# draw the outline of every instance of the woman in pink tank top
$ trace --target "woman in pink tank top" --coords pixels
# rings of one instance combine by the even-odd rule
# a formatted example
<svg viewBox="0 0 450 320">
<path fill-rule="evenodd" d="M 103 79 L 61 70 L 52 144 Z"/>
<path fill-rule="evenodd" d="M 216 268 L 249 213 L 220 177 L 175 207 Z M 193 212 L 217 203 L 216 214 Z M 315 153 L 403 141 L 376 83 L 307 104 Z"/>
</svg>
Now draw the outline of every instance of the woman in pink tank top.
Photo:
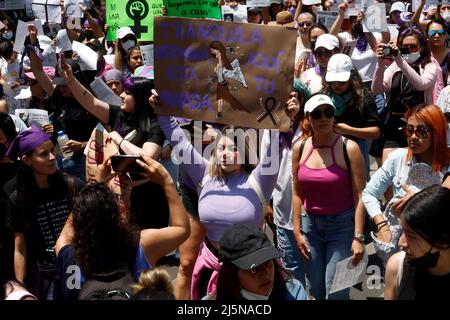
<svg viewBox="0 0 450 320">
<path fill-rule="evenodd" d="M 293 181 L 293 220 L 294 234 L 300 251 L 306 263 L 306 274 L 310 284 L 310 292 L 317 299 L 348 299 L 349 289 L 345 289 L 329 295 L 334 276 L 337 262 L 351 256 L 354 264 L 358 264 L 364 255 L 364 220 L 365 216 L 364 207 L 361 201 L 361 194 L 365 184 L 365 176 L 364 159 L 357 143 L 345 139 L 334 131 L 334 114 L 335 108 L 330 98 L 323 94 L 317 94 L 309 99 L 305 106 L 305 119 L 302 125 L 304 139 L 296 142 L 293 149 L 292 167 Z M 302 215 L 302 206 L 306 211 Z"/>
</svg>

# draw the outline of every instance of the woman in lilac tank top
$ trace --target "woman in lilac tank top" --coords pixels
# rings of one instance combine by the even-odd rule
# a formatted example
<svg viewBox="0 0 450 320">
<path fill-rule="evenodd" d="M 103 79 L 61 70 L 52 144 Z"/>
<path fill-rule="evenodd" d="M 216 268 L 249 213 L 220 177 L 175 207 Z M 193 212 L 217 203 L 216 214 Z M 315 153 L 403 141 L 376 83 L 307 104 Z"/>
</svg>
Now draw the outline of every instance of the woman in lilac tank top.
<svg viewBox="0 0 450 320">
<path fill-rule="evenodd" d="M 295 143 L 292 154 L 293 192 L 293 220 L 294 234 L 298 246 L 305 261 L 306 275 L 310 285 L 310 291 L 315 299 L 349 299 L 349 288 L 329 294 L 334 278 L 337 262 L 352 256 L 353 264 L 358 264 L 364 255 L 364 207 L 361 201 L 361 194 L 365 184 L 365 177 L 364 160 L 358 145 L 354 141 L 345 139 L 340 135 L 334 132 L 334 114 L 335 108 L 330 98 L 323 94 L 317 94 L 309 99 L 305 106 L 305 119 L 302 124 L 303 138 Z M 349 161 L 345 159 L 344 148 L 346 148 Z"/>
</svg>

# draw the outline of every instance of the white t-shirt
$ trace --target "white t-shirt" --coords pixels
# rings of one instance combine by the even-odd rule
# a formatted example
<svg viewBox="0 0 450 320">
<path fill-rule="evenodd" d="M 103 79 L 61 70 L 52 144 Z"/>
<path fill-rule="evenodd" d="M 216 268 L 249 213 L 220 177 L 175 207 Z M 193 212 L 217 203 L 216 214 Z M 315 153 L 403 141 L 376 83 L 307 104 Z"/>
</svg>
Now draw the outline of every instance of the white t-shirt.
<svg viewBox="0 0 450 320">
<path fill-rule="evenodd" d="M 448 86 L 447 86 L 441 91 L 436 103 L 441 109 L 444 113 L 450 113 L 450 85 Z M 450 123 L 448 123 L 447 138 L 447 144 L 450 149 Z"/>
<path fill-rule="evenodd" d="M 360 52 L 355 48 L 352 53 L 351 57 L 354 68 L 358 70 L 363 82 L 372 81 L 374 75 L 375 69 L 377 62 L 376 55 L 368 44 L 366 51 Z M 346 43 L 352 40 L 348 32 L 343 32 L 338 34 L 344 41 Z"/>
</svg>

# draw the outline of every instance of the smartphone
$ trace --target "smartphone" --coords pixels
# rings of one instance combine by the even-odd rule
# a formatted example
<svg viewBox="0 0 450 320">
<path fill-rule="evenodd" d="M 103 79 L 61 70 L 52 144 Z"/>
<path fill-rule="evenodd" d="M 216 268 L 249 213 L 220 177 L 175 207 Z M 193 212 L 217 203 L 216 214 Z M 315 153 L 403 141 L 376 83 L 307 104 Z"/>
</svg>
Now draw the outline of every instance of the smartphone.
<svg viewBox="0 0 450 320">
<path fill-rule="evenodd" d="M 143 173 L 146 171 L 135 161 L 139 159 L 139 160 L 144 161 L 141 157 L 133 155 L 116 155 L 111 157 L 111 165 L 112 167 L 115 172 L 124 173 Z"/>
</svg>

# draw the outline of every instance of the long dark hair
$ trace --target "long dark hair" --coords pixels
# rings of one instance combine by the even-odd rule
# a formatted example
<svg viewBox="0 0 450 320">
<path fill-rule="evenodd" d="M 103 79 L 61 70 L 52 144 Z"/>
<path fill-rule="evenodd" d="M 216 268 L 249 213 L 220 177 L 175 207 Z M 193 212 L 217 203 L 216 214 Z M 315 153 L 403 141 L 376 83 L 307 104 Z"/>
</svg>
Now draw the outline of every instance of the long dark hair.
<svg viewBox="0 0 450 320">
<path fill-rule="evenodd" d="M 144 77 L 130 77 L 123 83 L 124 90 L 133 95 L 135 102 L 135 107 L 133 112 L 128 114 L 124 113 L 125 119 L 128 125 L 136 129 L 139 136 L 141 136 L 143 133 L 151 131 L 151 120 L 154 116 L 153 110 L 149 104 L 148 100 L 151 94 L 151 90 L 155 87 L 153 81 Z M 136 140 L 137 142 L 141 139 L 138 137 Z"/>
<path fill-rule="evenodd" d="M 75 256 L 77 263 L 80 267 L 84 275 L 89 278 L 92 274 L 117 270 L 118 268 L 127 267 L 131 270 L 133 269 L 135 257 L 140 235 L 138 229 L 121 217 L 117 197 L 105 184 L 95 183 L 86 186 L 78 190 L 74 197 L 73 206 L 73 217 Z"/>
<path fill-rule="evenodd" d="M 210 45 L 210 48 L 216 49 L 220 51 L 221 56 L 223 63 L 223 67 L 224 67 L 229 70 L 231 70 L 233 69 L 227 57 L 225 48 L 221 42 L 219 41 L 212 41 Z M 215 58 L 217 57 L 212 56 Z"/>
<path fill-rule="evenodd" d="M 2 112 L 0 112 L 0 128 L 3 132 L 7 139 L 9 143 L 12 142 L 17 135 L 16 127 L 12 118 L 9 114 Z"/>
<path fill-rule="evenodd" d="M 219 273 L 217 283 L 216 300 L 244 300 L 240 292 L 241 288 L 239 284 L 238 273 L 240 269 L 231 262 L 227 261 L 224 261 Z M 286 280 L 291 276 L 281 265 L 278 259 L 273 259 L 275 271 L 273 288 L 269 297 L 269 300 L 285 300 L 286 293 L 287 289 L 286 284 Z"/>
<path fill-rule="evenodd" d="M 450 244 L 450 216 L 447 209 L 450 208 L 450 190 L 439 185 L 434 185 L 422 190 L 414 195 L 407 203 L 402 213 L 402 217 L 410 228 L 411 228 L 425 240 L 430 244 L 438 248 L 443 249 L 449 248 Z"/>
</svg>

